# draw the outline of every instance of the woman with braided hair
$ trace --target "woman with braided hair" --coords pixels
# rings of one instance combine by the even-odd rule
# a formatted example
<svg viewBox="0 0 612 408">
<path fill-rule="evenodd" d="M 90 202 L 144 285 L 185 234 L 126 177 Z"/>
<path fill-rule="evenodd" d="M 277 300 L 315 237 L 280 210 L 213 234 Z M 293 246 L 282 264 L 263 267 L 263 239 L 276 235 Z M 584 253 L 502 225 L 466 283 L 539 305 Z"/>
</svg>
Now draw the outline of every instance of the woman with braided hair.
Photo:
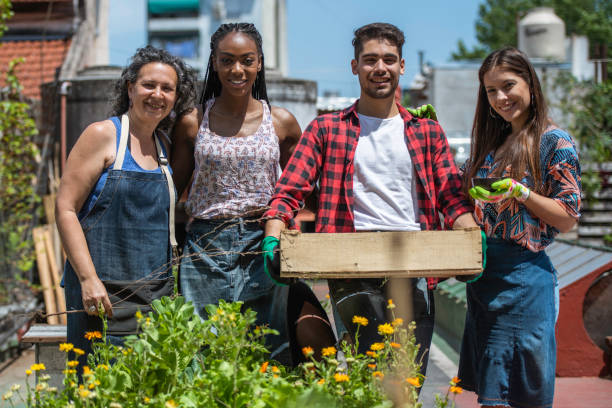
<svg viewBox="0 0 612 408">
<path fill-rule="evenodd" d="M 179 118 L 173 132 L 174 146 L 172 160 L 175 181 L 180 195 L 194 176 L 185 208 L 193 221 L 189 224 L 180 267 L 180 290 L 187 300 L 192 301 L 201 317 L 206 318 L 205 306 L 220 301 L 244 301 L 244 307 L 257 311 L 257 325 L 265 324 L 279 332 L 279 336 L 269 336 L 266 342 L 272 358 L 288 365 L 299 363 L 301 347 L 310 346 L 318 351 L 336 342 L 325 312 L 308 286 L 301 281 L 288 285 L 265 267 L 260 248 L 263 232 L 259 221 L 273 192 L 282 167 L 286 164 L 301 134 L 301 130 L 294 116 L 285 109 L 270 105 L 267 97 L 261 35 L 252 23 L 222 24 L 211 38 L 211 51 L 199 108 Z"/>
</svg>

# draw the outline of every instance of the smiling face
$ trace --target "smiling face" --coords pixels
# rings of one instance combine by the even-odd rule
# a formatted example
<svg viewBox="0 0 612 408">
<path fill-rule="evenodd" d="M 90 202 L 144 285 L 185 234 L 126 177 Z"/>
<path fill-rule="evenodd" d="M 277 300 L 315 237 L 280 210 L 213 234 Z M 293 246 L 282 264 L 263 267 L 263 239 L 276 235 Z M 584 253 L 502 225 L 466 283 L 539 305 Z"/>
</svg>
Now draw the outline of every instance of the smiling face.
<svg viewBox="0 0 612 408">
<path fill-rule="evenodd" d="M 165 118 L 173 108 L 177 97 L 176 92 L 178 78 L 174 69 L 170 66 L 160 62 L 153 62 L 142 66 L 134 83 L 128 83 L 128 95 L 132 103 L 129 109 L 131 114 L 146 120 L 155 120 L 158 122 Z"/>
<path fill-rule="evenodd" d="M 531 95 L 529 85 L 522 77 L 511 71 L 499 67 L 490 70 L 483 75 L 483 83 L 490 106 L 506 121 L 511 123 L 513 131 L 517 131 L 521 129 L 528 117 L 531 103 Z"/>
<path fill-rule="evenodd" d="M 249 96 L 258 73 L 262 69 L 261 58 L 258 52 L 256 44 L 254 40 L 246 34 L 239 32 L 231 32 L 221 39 L 218 43 L 213 60 L 213 67 L 217 74 L 221 83 L 222 89 L 222 95 L 227 94 L 235 96 Z"/>
<path fill-rule="evenodd" d="M 397 46 L 385 39 L 372 39 L 363 43 L 363 49 L 360 54 L 358 60 L 351 60 L 352 73 L 358 76 L 361 88 L 362 98 L 364 96 L 376 99 L 382 99 L 393 97 L 399 82 L 399 76 L 404 73 L 404 61 L 400 56 Z"/>
</svg>

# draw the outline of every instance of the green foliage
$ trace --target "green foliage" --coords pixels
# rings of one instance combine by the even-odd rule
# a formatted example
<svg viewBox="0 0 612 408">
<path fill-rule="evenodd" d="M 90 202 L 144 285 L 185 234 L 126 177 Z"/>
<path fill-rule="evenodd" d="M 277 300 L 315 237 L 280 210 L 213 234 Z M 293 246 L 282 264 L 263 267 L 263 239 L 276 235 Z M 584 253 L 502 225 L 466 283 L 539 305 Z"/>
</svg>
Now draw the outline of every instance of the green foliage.
<svg viewBox="0 0 612 408">
<path fill-rule="evenodd" d="M 0 278 L 11 278 L 16 274 L 28 270 L 32 267 L 34 258 L 33 247 L 31 237 L 31 225 L 34 213 L 40 200 L 34 191 L 35 177 L 39 152 L 34 140 L 37 134 L 36 125 L 30 114 L 30 109 L 28 104 L 21 101 L 21 87 L 14 73 L 15 66 L 23 60 L 18 59 L 9 64 L 6 80 L 7 90 L 2 93 L 0 101 L 0 192 L 0 261 Z"/>
<path fill-rule="evenodd" d="M 12 5 L 10 0 L 0 0 L 0 36 L 2 36 L 7 29 L 6 21 L 13 17 Z"/>
<path fill-rule="evenodd" d="M 517 32 L 518 21 L 532 8 L 545 6 L 554 8 L 556 14 L 565 22 L 567 35 L 576 34 L 585 35 L 589 38 L 591 45 L 602 44 L 607 45 L 608 51 L 612 49 L 612 4 L 609 0 L 584 0 L 579 2 L 574 0 L 487 0 L 479 6 L 478 17 L 476 24 L 476 36 L 479 44 L 469 51 L 462 41 L 458 41 L 458 50 L 451 55 L 452 60 L 482 59 L 490 52 L 508 45 L 517 46 L 518 37 Z"/>
<path fill-rule="evenodd" d="M 335 347 L 324 349 L 322 361 L 311 360 L 290 371 L 268 360 L 268 353 L 263 344 L 265 335 L 275 333 L 266 327 L 253 327 L 256 315 L 251 309 L 241 314 L 242 303 L 227 303 L 221 300 L 218 307 L 207 306 L 209 319 L 203 321 L 195 314 L 193 305 L 181 297 L 157 299 L 153 304 L 154 313 L 146 317 L 137 315 L 142 332 L 137 336 L 128 336 L 123 347 L 116 347 L 100 339 L 93 344 L 94 354 L 88 357 L 88 366 L 83 368 L 83 383 L 79 386 L 76 371 L 76 353 L 83 352 L 68 344 L 61 344 L 59 349 L 68 353 L 62 391 L 48 387 L 49 376 L 40 376 L 35 388 L 27 383 L 25 393 L 16 386 L 2 396 L 2 401 L 13 406 L 20 403 L 28 407 L 110 407 L 114 408 L 159 407 L 287 407 L 291 408 L 366 407 L 370 408 L 401 407 L 418 407 L 416 387 L 420 387 L 423 379 L 418 373 L 419 363 L 415 361 L 418 350 L 413 333 L 414 322 L 405 327 L 399 319 L 379 327 L 385 342 L 374 344 L 368 355 L 357 354 L 352 346 L 344 343 L 342 347 L 346 360 L 338 361 Z M 44 366 L 35 363 L 27 373 L 44 370 Z M 437 406 L 449 406 L 448 395 Z M 304 355 L 310 357 L 313 351 L 305 347 Z M 94 337 L 106 337 L 101 333 L 92 333 Z"/>
</svg>

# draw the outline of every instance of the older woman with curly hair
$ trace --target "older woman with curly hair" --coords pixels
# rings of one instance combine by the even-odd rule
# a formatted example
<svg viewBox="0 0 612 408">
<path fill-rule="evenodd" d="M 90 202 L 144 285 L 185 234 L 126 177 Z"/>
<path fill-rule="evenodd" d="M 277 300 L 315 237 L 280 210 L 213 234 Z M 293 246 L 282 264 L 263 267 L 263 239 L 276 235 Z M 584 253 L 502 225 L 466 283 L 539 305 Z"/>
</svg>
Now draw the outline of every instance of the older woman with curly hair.
<svg viewBox="0 0 612 408">
<path fill-rule="evenodd" d="M 87 353 L 91 352 L 90 342 L 83 337 L 87 331 L 101 331 L 102 323 L 99 315 L 103 313 L 108 317 L 108 340 L 116 344 L 122 343 L 122 336 L 136 331 L 137 323 L 134 314 L 139 309 L 144 313 L 154 299 L 173 292 L 173 279 L 170 267 L 175 240 L 172 224 L 175 193 L 167 158 L 168 140 L 161 130 L 177 115 L 181 115 L 193 107 L 195 89 L 193 72 L 182 61 L 162 50 L 149 46 L 137 50 L 116 85 L 112 117 L 89 125 L 80 136 L 69 155 L 62 178 L 56 205 L 57 224 L 68 259 L 65 267 L 64 282 L 68 311 L 68 341 Z"/>
</svg>

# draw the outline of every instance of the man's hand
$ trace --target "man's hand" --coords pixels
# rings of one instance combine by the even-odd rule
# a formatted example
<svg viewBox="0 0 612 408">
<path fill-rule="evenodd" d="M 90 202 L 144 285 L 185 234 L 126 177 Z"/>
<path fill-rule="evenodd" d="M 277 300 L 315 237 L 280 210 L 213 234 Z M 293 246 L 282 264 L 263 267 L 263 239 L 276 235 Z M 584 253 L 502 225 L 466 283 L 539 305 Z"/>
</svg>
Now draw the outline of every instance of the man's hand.
<svg viewBox="0 0 612 408">
<path fill-rule="evenodd" d="M 436 112 L 434 108 L 431 104 L 427 104 L 421 106 L 417 108 L 406 108 L 408 112 L 409 112 L 414 116 L 420 118 L 428 118 L 437 121 L 437 116 Z"/>
<path fill-rule="evenodd" d="M 495 182 L 490 186 L 495 190 L 489 191 L 479 186 L 475 186 L 469 190 L 469 194 L 476 200 L 492 203 L 498 202 L 510 198 L 516 198 L 519 202 L 524 202 L 529 198 L 530 192 L 529 188 L 511 178 L 507 178 Z"/>
<path fill-rule="evenodd" d="M 273 236 L 267 236 L 262 240 L 261 247 L 263 252 L 264 262 L 264 270 L 269 277 L 273 280 L 276 285 L 285 286 L 293 282 L 293 278 L 280 278 L 280 250 L 279 245 L 280 243 L 279 239 Z"/>
</svg>

